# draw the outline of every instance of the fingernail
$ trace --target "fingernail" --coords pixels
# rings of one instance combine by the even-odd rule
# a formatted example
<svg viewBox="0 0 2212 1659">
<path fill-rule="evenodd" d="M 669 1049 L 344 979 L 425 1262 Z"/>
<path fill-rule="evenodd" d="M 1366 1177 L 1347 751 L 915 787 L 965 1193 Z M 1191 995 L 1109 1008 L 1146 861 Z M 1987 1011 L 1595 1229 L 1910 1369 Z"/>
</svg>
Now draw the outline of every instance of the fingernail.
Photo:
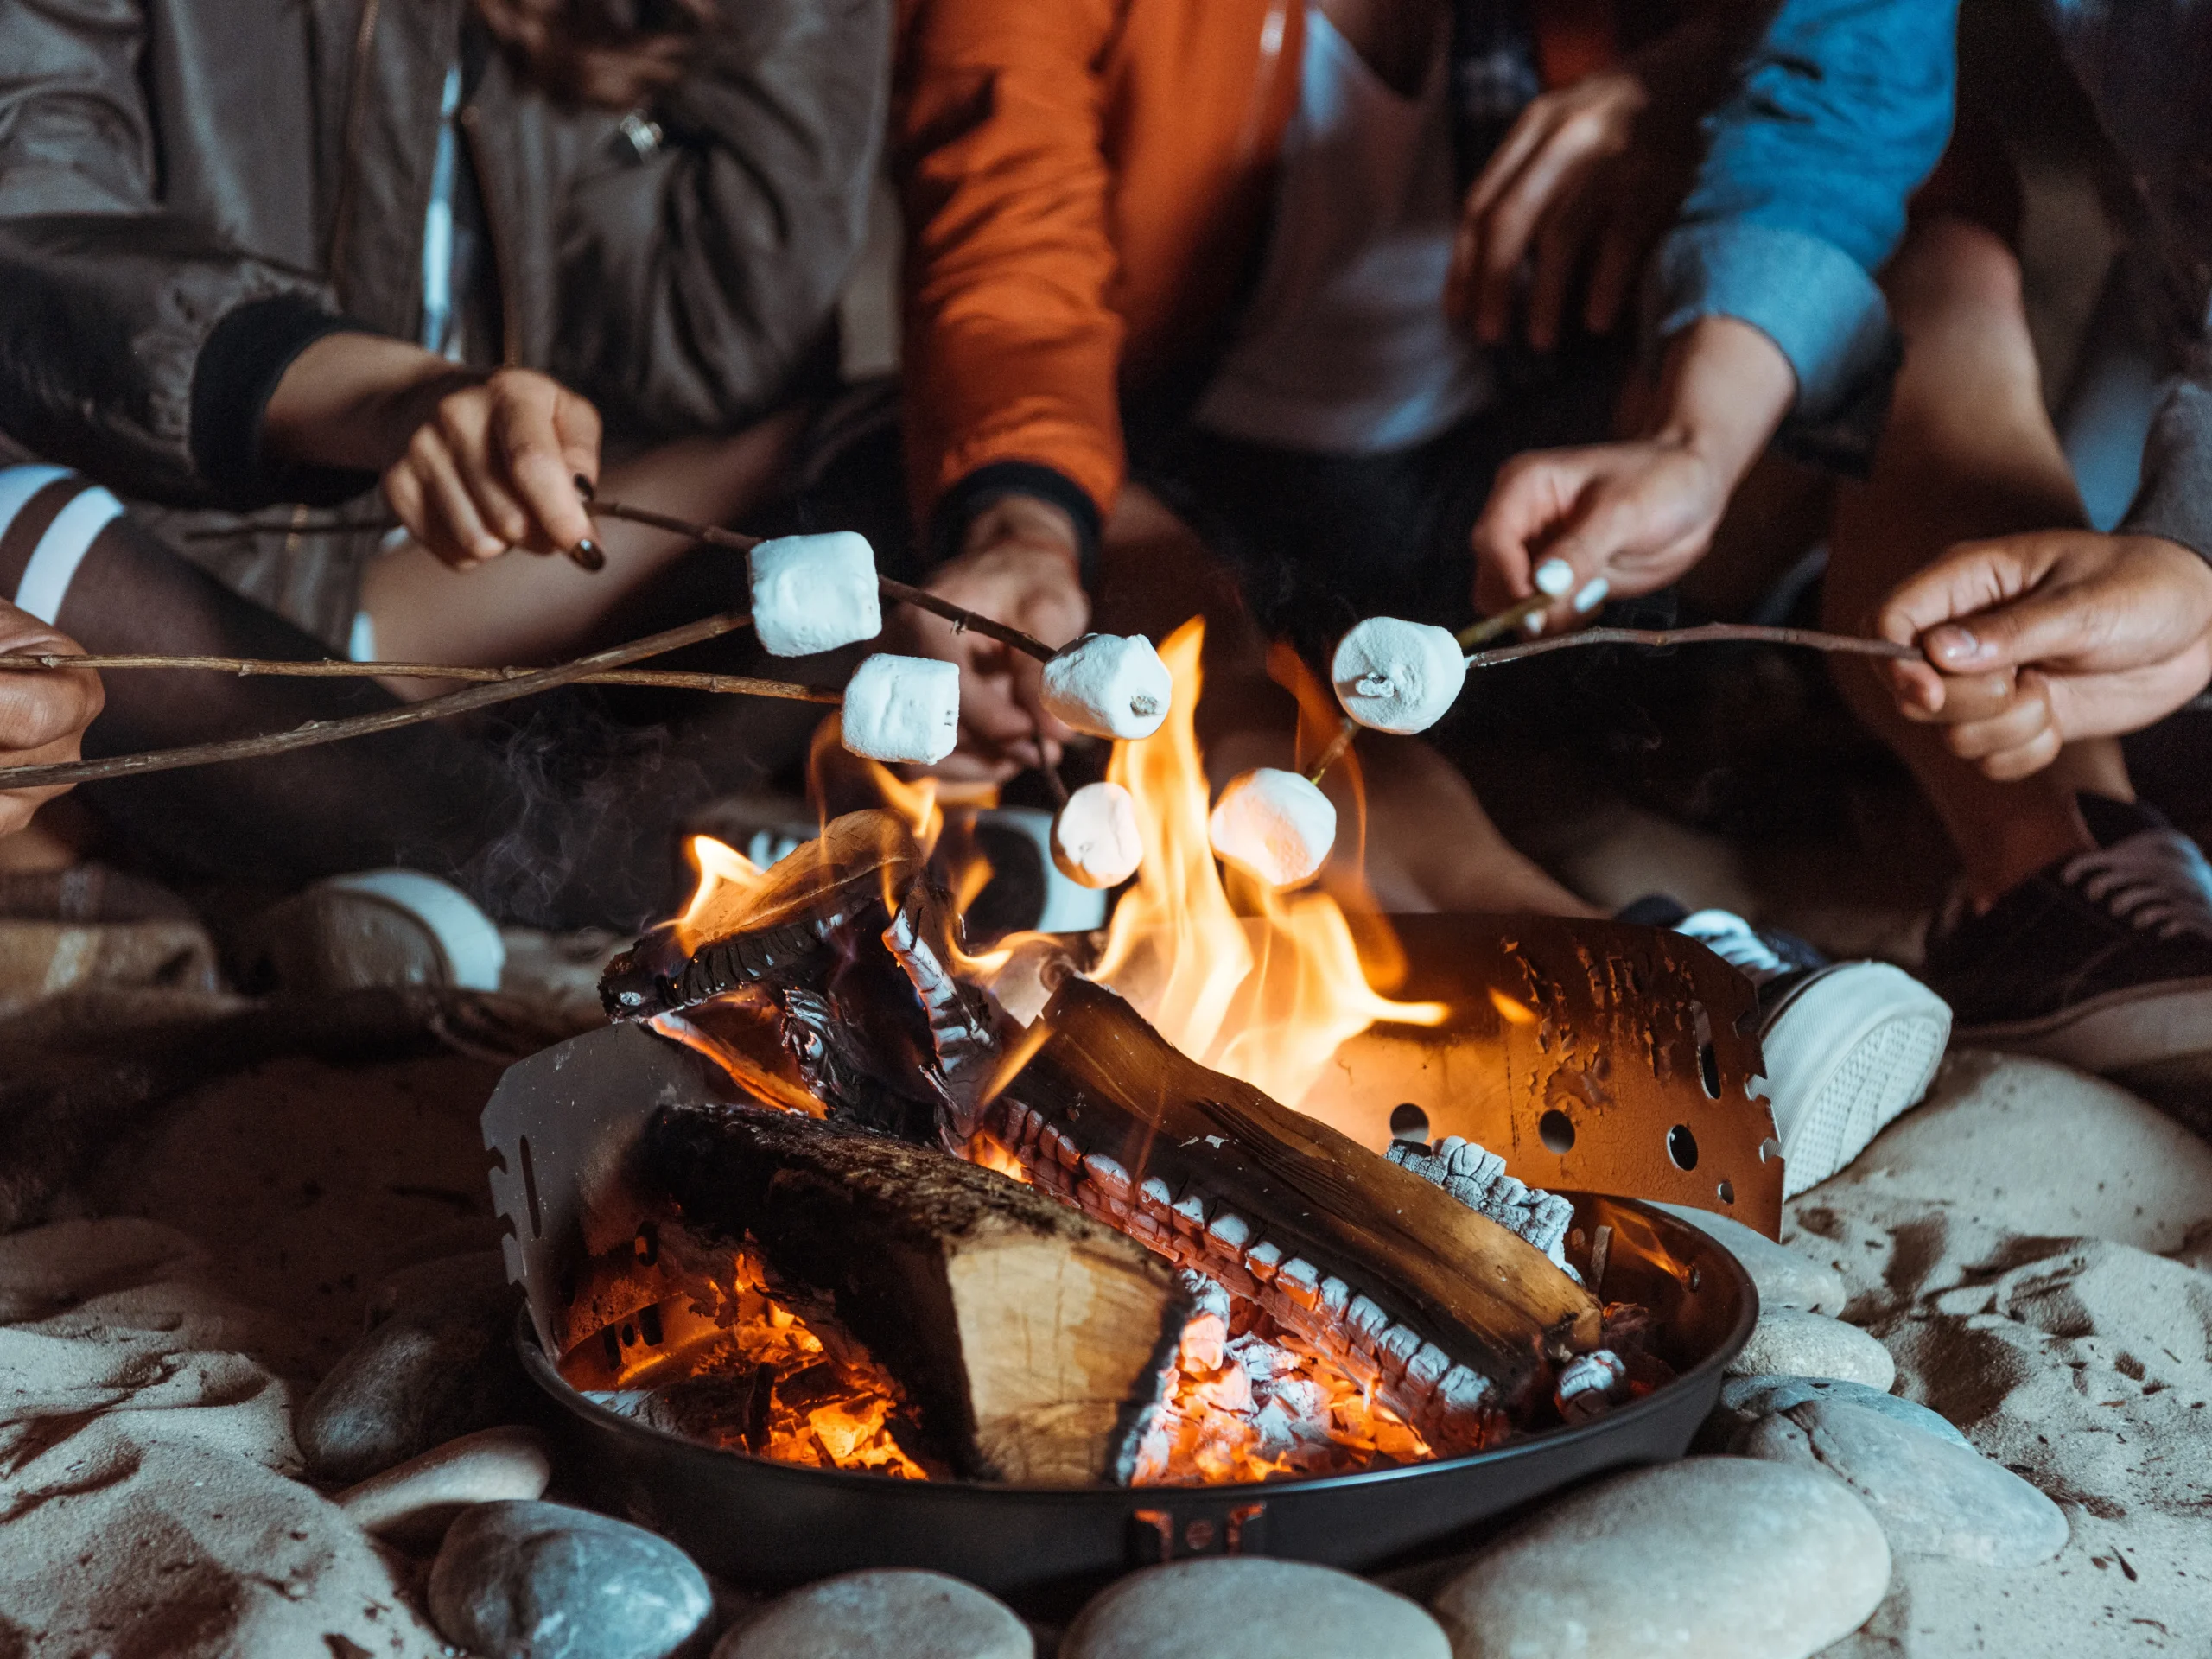
<svg viewBox="0 0 2212 1659">
<path fill-rule="evenodd" d="M 1610 590 L 1609 578 L 1600 576 L 1592 580 L 1577 593 L 1573 601 L 1573 609 L 1579 613 L 1586 613 L 1595 609 L 1603 603 Z"/>
<path fill-rule="evenodd" d="M 1932 652 L 1954 662 L 1970 659 L 1982 653 L 1984 644 L 1967 628 L 1955 625 L 1949 625 L 1936 630 L 1928 642 Z"/>
<path fill-rule="evenodd" d="M 596 572 L 603 569 L 607 562 L 603 550 L 593 539 L 586 538 L 578 542 L 569 551 L 569 556 L 575 563 L 588 572 Z"/>
<path fill-rule="evenodd" d="M 1557 598 L 1565 595 L 1573 585 L 1574 574 L 1571 566 L 1563 559 L 1551 558 L 1538 565 L 1533 574 L 1533 582 L 1538 590 L 1551 597 Z"/>
<path fill-rule="evenodd" d="M 592 500 L 594 492 L 594 486 L 589 479 L 582 474 L 575 474 L 573 477 L 573 483 L 580 496 L 586 501 Z"/>
<path fill-rule="evenodd" d="M 1523 625 L 1525 631 L 1532 635 L 1541 634 L 1544 628 L 1546 621 L 1545 614 L 1540 611 L 1529 614 L 1525 620 Z"/>
</svg>

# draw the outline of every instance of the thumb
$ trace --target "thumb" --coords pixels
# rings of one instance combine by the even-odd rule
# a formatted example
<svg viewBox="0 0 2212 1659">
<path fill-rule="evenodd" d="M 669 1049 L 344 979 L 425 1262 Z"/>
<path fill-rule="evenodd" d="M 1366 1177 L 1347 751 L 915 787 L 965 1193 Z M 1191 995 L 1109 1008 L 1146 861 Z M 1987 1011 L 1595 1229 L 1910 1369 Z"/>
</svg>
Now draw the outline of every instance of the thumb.
<svg viewBox="0 0 2212 1659">
<path fill-rule="evenodd" d="M 2083 602 L 2085 594 L 2063 592 L 2050 594 L 2030 594 L 2002 606 L 1931 628 L 1922 639 L 1922 647 L 1930 660 L 1946 674 L 1957 675 L 2076 658 L 2094 651 L 2106 631 L 2097 607 Z"/>
</svg>

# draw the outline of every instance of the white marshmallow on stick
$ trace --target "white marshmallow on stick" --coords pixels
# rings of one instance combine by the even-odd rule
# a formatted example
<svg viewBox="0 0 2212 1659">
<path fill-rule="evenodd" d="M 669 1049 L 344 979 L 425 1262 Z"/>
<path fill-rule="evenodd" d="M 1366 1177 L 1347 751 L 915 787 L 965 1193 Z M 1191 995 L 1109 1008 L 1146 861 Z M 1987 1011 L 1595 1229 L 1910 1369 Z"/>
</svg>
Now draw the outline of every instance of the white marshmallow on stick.
<svg viewBox="0 0 2212 1659">
<path fill-rule="evenodd" d="M 1333 846 L 1338 815 L 1325 794 L 1313 783 L 1297 772 L 1261 767 L 1234 778 L 1224 791 L 1209 820 L 1210 842 L 1217 856 L 1275 887 L 1293 887 L 1313 877 L 1325 861 Z"/>
<path fill-rule="evenodd" d="M 748 558 L 753 629 L 765 651 L 779 657 L 808 656 L 878 636 L 882 626 L 878 578 L 872 547 L 864 537 L 851 531 L 775 538 L 751 548 Z"/>
<path fill-rule="evenodd" d="M 1072 792 L 1052 821 L 1052 849 L 1055 864 L 1071 880 L 1087 888 L 1103 889 L 1116 887 L 1133 875 L 1141 861 L 1142 845 L 1133 798 L 1123 786 L 1108 780 L 1085 785 Z"/>
<path fill-rule="evenodd" d="M 1465 655 L 1454 635 L 1446 628 L 1389 617 L 1373 617 L 1361 622 L 1342 639 L 1332 659 L 1331 673 L 1336 694 L 1346 714 L 1359 725 L 1389 733 L 1408 734 L 1427 730 L 1447 712 L 1463 688 L 1466 672 Z"/>
<path fill-rule="evenodd" d="M 879 761 L 933 764 L 950 753 L 957 744 L 959 716 L 959 672 L 955 664 L 879 652 L 863 659 L 847 684 L 842 704 L 842 741 L 849 752 Z"/>
<path fill-rule="evenodd" d="M 1172 704 L 1172 677 L 1149 640 L 1141 637 L 1091 633 L 1058 652 L 1043 667 L 1043 703 L 1047 712 L 1076 731 L 1094 736 L 1128 740 L 1149 737 L 1164 721 Z"/>
</svg>

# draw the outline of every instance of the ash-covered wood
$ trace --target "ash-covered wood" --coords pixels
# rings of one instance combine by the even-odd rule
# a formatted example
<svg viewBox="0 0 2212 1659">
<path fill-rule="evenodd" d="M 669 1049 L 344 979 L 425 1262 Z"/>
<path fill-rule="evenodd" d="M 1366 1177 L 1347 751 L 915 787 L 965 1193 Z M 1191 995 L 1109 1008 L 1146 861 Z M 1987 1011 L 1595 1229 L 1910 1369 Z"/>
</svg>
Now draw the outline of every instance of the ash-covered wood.
<svg viewBox="0 0 2212 1659">
<path fill-rule="evenodd" d="M 789 1115 L 739 1107 L 687 1107 L 662 1113 L 644 1142 L 647 1177 L 681 1206 L 687 1225 L 735 1242 L 749 1236 L 777 1275 L 832 1294 L 838 1318 L 909 1392 L 939 1453 L 960 1474 L 1027 1484 L 1078 1484 L 1128 1479 L 1145 1415 L 1157 1406 L 1190 1304 L 1168 1264 L 1138 1244 L 1033 1189 L 935 1150 Z"/>
<path fill-rule="evenodd" d="M 1524 1412 L 1548 1387 L 1547 1350 L 1595 1345 L 1600 1322 L 1596 1301 L 1538 1249 L 1505 1227 L 1322 1123 L 1286 1109 L 1248 1084 L 1211 1071 L 1179 1052 L 1119 997 L 1089 981 L 1069 979 L 1039 1017 L 1047 1035 L 986 1109 L 984 1125 L 1047 1185 L 1267 1308 L 1390 1389 L 1446 1444 L 1490 1437 L 1484 1414 Z"/>
</svg>

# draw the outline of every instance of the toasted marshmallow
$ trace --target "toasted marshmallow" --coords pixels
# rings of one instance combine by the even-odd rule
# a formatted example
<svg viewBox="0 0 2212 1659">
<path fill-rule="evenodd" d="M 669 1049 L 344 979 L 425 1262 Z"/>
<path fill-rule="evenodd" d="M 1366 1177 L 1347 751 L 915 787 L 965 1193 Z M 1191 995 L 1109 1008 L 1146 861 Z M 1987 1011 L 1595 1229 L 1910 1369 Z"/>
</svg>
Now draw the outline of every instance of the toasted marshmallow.
<svg viewBox="0 0 2212 1659">
<path fill-rule="evenodd" d="M 880 653 L 864 658 L 847 685 L 842 703 L 842 738 L 844 747 L 855 754 L 881 761 L 933 764 L 950 753 L 957 743 L 959 713 L 959 674 L 955 664 L 932 659 Z"/>
<path fill-rule="evenodd" d="M 1389 733 L 1411 734 L 1428 729 L 1449 709 L 1464 685 L 1466 670 L 1464 653 L 1451 631 L 1386 616 L 1360 621 L 1340 642 L 1332 660 L 1331 674 L 1338 701 L 1349 716 L 1362 726 Z"/>
<path fill-rule="evenodd" d="M 1121 785 L 1104 780 L 1084 785 L 1072 792 L 1054 818 L 1052 832 L 1052 849 L 1055 864 L 1071 880 L 1087 888 L 1102 889 L 1116 887 L 1133 875 L 1141 861 L 1142 848 L 1133 798 Z"/>
<path fill-rule="evenodd" d="M 1337 815 L 1333 805 L 1316 785 L 1297 772 L 1261 767 L 1237 776 L 1225 787 L 1209 820 L 1210 842 L 1217 855 L 1276 887 L 1294 886 L 1314 876 L 1329 855 L 1336 833 Z"/>
<path fill-rule="evenodd" d="M 872 548 L 864 537 L 850 531 L 778 538 L 759 543 L 748 554 L 753 625 L 763 648 L 775 656 L 790 657 L 811 655 L 878 636 L 882 626 L 877 574 Z"/>
<path fill-rule="evenodd" d="M 1043 666 L 1043 702 L 1047 712 L 1077 731 L 1094 736 L 1138 740 L 1151 735 L 1163 723 L 1172 703 L 1173 687 L 1170 674 L 1149 640 L 1141 636 L 1090 634 L 1064 649 Z"/>
</svg>

